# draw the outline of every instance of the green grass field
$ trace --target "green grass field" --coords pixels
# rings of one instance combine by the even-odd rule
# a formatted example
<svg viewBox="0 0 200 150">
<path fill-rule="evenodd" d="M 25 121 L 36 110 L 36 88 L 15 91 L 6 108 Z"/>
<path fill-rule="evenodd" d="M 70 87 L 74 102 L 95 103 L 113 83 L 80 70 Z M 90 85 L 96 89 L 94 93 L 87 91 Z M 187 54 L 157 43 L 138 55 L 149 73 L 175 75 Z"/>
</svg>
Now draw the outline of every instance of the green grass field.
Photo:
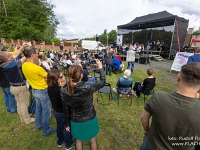
<svg viewBox="0 0 200 150">
<path fill-rule="evenodd" d="M 97 91 L 94 95 L 94 104 L 97 112 L 97 116 L 99 120 L 100 127 L 100 131 L 97 137 L 99 150 L 138 150 L 141 146 L 143 135 L 143 131 L 142 126 L 140 122 L 140 116 L 143 109 L 144 104 L 143 99 L 143 94 L 137 101 L 137 98 L 133 96 L 133 102 L 131 107 L 130 104 L 130 100 L 125 96 L 120 97 L 120 105 L 118 106 L 117 102 L 111 100 L 109 104 L 108 95 L 102 94 L 99 98 L 99 103 L 96 102 L 97 96 Z M 42 138 L 42 132 L 34 130 L 36 124 L 31 124 L 27 125 L 20 122 L 19 116 L 15 112 L 15 114 L 8 113 L 5 107 L 3 99 L 3 94 L 0 90 L 0 129 L 0 149 L 5 150 L 55 150 L 59 149 L 64 150 L 65 145 L 61 148 L 57 148 L 56 140 L 57 140 L 56 133 L 46 138 Z M 174 91 L 176 87 L 175 79 L 172 81 L 165 77 L 171 75 L 166 73 L 159 70 L 154 70 L 154 75 L 156 78 L 156 84 L 155 91 Z M 143 79 L 147 77 L 146 70 L 136 69 L 131 76 L 134 81 L 143 81 Z M 111 76 L 106 76 L 106 81 L 112 85 L 112 89 L 114 87 L 118 78 L 122 76 L 122 74 L 113 75 Z M 51 126 L 55 127 L 56 125 L 55 119 L 52 113 L 51 122 Z M 84 142 L 84 149 L 89 150 L 89 146 L 88 142 Z"/>
</svg>

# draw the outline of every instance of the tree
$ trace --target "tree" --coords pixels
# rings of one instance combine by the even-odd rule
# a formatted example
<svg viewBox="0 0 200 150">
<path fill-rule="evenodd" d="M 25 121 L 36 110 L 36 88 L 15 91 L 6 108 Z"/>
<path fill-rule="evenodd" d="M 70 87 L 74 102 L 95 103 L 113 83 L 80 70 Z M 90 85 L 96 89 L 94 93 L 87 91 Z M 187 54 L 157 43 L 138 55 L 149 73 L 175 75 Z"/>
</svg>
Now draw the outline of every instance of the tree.
<svg viewBox="0 0 200 150">
<path fill-rule="evenodd" d="M 192 33 L 195 35 L 200 35 L 200 30 L 197 30 Z"/>
<path fill-rule="evenodd" d="M 108 44 L 112 44 L 117 38 L 117 34 L 116 30 L 111 30 L 108 34 Z"/>
<path fill-rule="evenodd" d="M 54 37 L 55 38 L 53 38 L 49 41 L 54 42 L 56 42 L 57 43 L 61 41 L 59 39 Z"/>
<path fill-rule="evenodd" d="M 108 44 L 112 44 L 116 39 L 117 38 L 117 34 L 116 30 L 111 30 L 108 34 Z M 99 36 L 99 41 L 102 41 L 100 42 L 106 45 L 107 43 L 107 29 L 104 29 L 104 32 L 100 35 Z M 82 40 L 96 40 L 95 37 L 90 37 L 92 38 L 85 38 Z M 81 39 L 80 42 L 82 41 Z"/>
<path fill-rule="evenodd" d="M 44 41 L 42 40 L 50 41 L 51 38 L 55 36 L 56 32 L 56 28 L 59 23 L 53 12 L 54 5 L 50 4 L 52 3 L 45 0 L 6 0 L 5 3 L 7 15 L 6 17 L 4 9 L 0 4 L 0 35 L 1 37 L 5 37 L 11 39 L 20 39 L 31 40 Z"/>
</svg>

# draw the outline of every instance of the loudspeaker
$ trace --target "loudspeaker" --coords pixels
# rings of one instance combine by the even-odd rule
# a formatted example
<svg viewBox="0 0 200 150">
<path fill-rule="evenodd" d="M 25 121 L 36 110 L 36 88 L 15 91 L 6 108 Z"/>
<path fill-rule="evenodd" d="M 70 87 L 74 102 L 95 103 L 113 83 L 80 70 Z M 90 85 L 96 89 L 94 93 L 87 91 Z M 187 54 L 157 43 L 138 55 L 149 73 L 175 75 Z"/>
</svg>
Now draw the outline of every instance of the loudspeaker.
<svg viewBox="0 0 200 150">
<path fill-rule="evenodd" d="M 139 62 L 141 64 L 145 64 L 149 63 L 149 57 L 140 57 Z"/>
<path fill-rule="evenodd" d="M 96 37 L 96 41 L 99 41 L 99 37 L 97 35 Z"/>
<path fill-rule="evenodd" d="M 152 38 L 152 32 L 147 32 L 146 39 L 147 40 L 151 40 Z"/>
</svg>

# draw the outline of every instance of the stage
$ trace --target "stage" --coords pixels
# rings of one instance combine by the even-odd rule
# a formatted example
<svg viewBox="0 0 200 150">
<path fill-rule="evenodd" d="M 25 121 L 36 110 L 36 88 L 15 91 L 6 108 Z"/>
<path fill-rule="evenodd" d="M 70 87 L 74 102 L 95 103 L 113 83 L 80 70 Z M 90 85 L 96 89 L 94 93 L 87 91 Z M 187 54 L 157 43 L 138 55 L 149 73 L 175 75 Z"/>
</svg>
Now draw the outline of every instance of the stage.
<svg viewBox="0 0 200 150">
<path fill-rule="evenodd" d="M 162 59 L 158 57 L 160 56 L 161 57 L 168 58 L 169 56 L 169 54 L 170 50 L 160 51 L 150 50 L 146 50 L 142 52 L 141 51 L 139 55 L 138 52 L 135 57 L 136 60 L 134 61 L 136 62 L 140 63 L 139 62 L 140 57 L 149 57 L 150 60 L 156 59 L 154 60 L 158 61 Z M 126 61 L 126 55 L 122 55 L 124 54 L 120 55 L 122 59 L 122 61 Z"/>
</svg>

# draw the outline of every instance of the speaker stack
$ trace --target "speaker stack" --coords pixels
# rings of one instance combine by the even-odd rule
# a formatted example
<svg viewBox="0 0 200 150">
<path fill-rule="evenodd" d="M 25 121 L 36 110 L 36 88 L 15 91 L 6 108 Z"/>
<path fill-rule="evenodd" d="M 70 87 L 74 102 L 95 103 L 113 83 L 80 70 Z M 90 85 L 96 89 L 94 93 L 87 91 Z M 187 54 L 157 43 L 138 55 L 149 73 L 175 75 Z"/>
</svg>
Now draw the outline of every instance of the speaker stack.
<svg viewBox="0 0 200 150">
<path fill-rule="evenodd" d="M 145 64 L 149 63 L 149 57 L 140 57 L 139 62 L 141 64 Z"/>
</svg>

